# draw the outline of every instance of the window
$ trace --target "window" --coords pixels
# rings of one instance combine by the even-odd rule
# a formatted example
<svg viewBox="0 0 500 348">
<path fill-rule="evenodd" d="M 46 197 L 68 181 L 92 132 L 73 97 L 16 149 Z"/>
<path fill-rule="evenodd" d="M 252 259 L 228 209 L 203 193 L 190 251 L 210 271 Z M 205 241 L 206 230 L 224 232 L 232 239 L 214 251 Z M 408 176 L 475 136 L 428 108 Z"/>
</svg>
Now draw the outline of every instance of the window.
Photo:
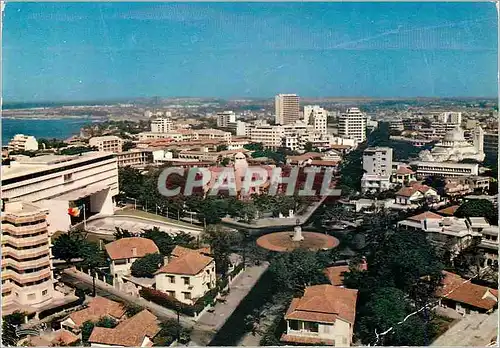
<svg viewBox="0 0 500 348">
<path fill-rule="evenodd" d="M 28 294 L 27 298 L 28 300 L 32 300 L 36 299 L 36 294 L 32 293 L 30 294 Z"/>
<path fill-rule="evenodd" d="M 191 293 L 189 292 L 183 292 L 184 298 L 184 299 L 189 300 L 191 299 Z"/>
<path fill-rule="evenodd" d="M 319 324 L 315 322 L 304 322 L 304 330 L 311 332 L 318 332 L 319 330 Z"/>
<path fill-rule="evenodd" d="M 42 292 L 42 296 L 46 296 L 48 294 L 48 290 L 43 290 Z"/>
<path fill-rule="evenodd" d="M 289 326 L 291 330 L 299 330 L 299 322 L 296 320 L 289 320 Z"/>
<path fill-rule="evenodd" d="M 167 276 L 168 280 L 169 283 L 171 284 L 175 284 L 175 276 Z"/>
<path fill-rule="evenodd" d="M 68 174 L 64 174 L 63 177 L 64 182 L 67 182 L 72 180 L 72 175 L 74 174 L 70 173 Z"/>
<path fill-rule="evenodd" d="M 182 277 L 184 282 L 184 285 L 190 285 L 190 278 L 188 277 Z"/>
<path fill-rule="evenodd" d="M 173 297 L 175 297 L 175 291 L 167 291 L 167 295 Z"/>
</svg>

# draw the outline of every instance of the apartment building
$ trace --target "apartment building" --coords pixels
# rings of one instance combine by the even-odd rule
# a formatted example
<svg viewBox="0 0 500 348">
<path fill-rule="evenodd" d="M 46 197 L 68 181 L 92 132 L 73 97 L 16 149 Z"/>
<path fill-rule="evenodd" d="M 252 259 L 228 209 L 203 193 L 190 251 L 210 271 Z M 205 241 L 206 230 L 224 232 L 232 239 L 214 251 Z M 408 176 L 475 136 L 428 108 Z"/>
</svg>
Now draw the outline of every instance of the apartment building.
<svg viewBox="0 0 500 348">
<path fill-rule="evenodd" d="M 217 126 L 222 128 L 226 128 L 228 127 L 230 123 L 235 123 L 236 121 L 236 114 L 232 111 L 225 111 L 217 113 Z"/>
<path fill-rule="evenodd" d="M 416 174 L 417 178 L 424 178 L 430 176 L 457 177 L 462 176 L 477 176 L 479 173 L 479 165 L 470 163 L 462 163 L 440 162 L 433 162 L 417 161 L 411 164 L 417 166 Z"/>
<path fill-rule="evenodd" d="M 151 120 L 151 132 L 154 133 L 168 133 L 173 131 L 173 121 L 168 117 L 161 117 Z"/>
<path fill-rule="evenodd" d="M 457 126 L 461 125 L 462 121 L 462 113 L 460 112 L 443 112 L 438 115 L 437 116 L 437 120 L 439 123 L 450 124 Z"/>
<path fill-rule="evenodd" d="M 281 147 L 283 138 L 285 135 L 285 131 L 283 126 L 274 126 L 267 124 L 263 124 L 261 125 L 256 125 L 250 129 L 250 136 L 251 142 L 257 143 L 261 143 L 267 148 L 273 148 L 275 149 Z"/>
<path fill-rule="evenodd" d="M 304 106 L 304 120 L 305 124 L 309 124 L 314 126 L 314 130 L 322 134 L 327 134 L 327 122 L 328 112 L 324 109 L 316 105 L 312 106 L 313 105 Z"/>
<path fill-rule="evenodd" d="M 229 132 L 216 129 L 202 129 L 198 130 L 193 130 L 192 133 L 195 134 L 195 140 L 217 140 L 225 142 L 230 142 L 232 138 L 232 134 Z"/>
<path fill-rule="evenodd" d="M 169 295 L 184 303 L 193 304 L 199 298 L 215 286 L 216 279 L 215 260 L 206 254 L 207 250 L 203 249 L 195 250 L 178 246 L 176 246 L 172 252 L 171 257 L 167 264 L 160 268 L 157 272 L 155 276 L 156 289 L 165 292 Z"/>
<path fill-rule="evenodd" d="M 366 116 L 357 108 L 350 108 L 345 112 L 340 114 L 338 121 L 338 135 L 345 138 L 354 139 L 360 142 L 364 142 L 366 139 Z"/>
<path fill-rule="evenodd" d="M 99 137 L 93 137 L 89 139 L 89 145 L 97 148 L 99 152 L 108 152 L 117 153 L 122 152 L 123 141 L 120 137 L 116 136 L 103 136 Z"/>
<path fill-rule="evenodd" d="M 362 192 L 374 191 L 378 192 L 390 189 L 390 180 L 392 172 L 392 162 L 393 152 L 392 148 L 386 147 L 372 147 L 366 149 L 363 153 L 363 169 L 365 172 L 361 180 L 361 184 Z"/>
<path fill-rule="evenodd" d="M 275 97 L 275 123 L 279 125 L 283 125 L 287 124 L 294 123 L 300 119 L 299 101 L 299 97 L 295 94 L 280 94 Z"/>
<path fill-rule="evenodd" d="M 18 151 L 34 151 L 38 150 L 38 143 L 35 137 L 22 134 L 16 134 L 7 145 L 7 148 L 9 152 Z"/>
<path fill-rule="evenodd" d="M 241 136 L 248 137 L 250 136 L 250 126 L 247 122 L 241 121 L 234 121 L 236 122 L 232 122 L 228 123 L 227 129 L 232 132 L 237 136 Z"/>
<path fill-rule="evenodd" d="M 132 150 L 121 152 L 116 155 L 118 167 L 124 167 L 128 166 L 135 167 L 143 167 L 154 162 L 153 150 L 149 149 L 132 149 Z"/>
<path fill-rule="evenodd" d="M 356 306 L 358 291 L 331 285 L 317 285 L 306 287 L 302 296 L 293 299 L 285 315 L 285 319 L 287 324 L 286 331 L 281 337 L 281 342 L 294 345 L 326 345 L 338 347 L 346 347 L 351 346 L 355 320 Z"/>
<path fill-rule="evenodd" d="M 84 217 L 72 218 L 67 214 L 69 207 L 74 205 L 82 207 L 85 211 L 87 217 L 95 213 L 108 214 L 113 214 L 113 197 L 118 194 L 118 169 L 116 156 L 110 153 L 88 152 L 80 155 L 69 156 L 59 155 L 48 155 L 29 158 L 22 158 L 2 167 L 2 200 L 7 201 L 13 201 L 17 200 L 31 202 L 49 210 L 48 220 L 50 233 L 57 231 L 67 231 L 72 224 L 80 221 Z"/>
<path fill-rule="evenodd" d="M 47 226 L 47 217 L 48 211 L 30 203 L 16 201 L 18 202 L 6 202 L 1 212 L 2 244 L 2 309 L 5 313 L 9 309 L 17 309 L 35 308 L 47 305 L 51 302 L 54 296 L 53 278 L 51 269 L 50 250 L 50 241 Z"/>
</svg>

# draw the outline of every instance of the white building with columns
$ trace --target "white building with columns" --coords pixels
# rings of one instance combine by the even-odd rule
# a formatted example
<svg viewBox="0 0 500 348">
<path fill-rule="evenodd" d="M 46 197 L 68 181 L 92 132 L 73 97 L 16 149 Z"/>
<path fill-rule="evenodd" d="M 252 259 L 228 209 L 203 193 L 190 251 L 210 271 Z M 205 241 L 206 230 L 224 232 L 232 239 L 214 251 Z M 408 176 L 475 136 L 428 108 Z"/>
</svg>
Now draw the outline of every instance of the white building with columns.
<svg viewBox="0 0 500 348">
<path fill-rule="evenodd" d="M 67 231 L 70 226 L 83 220 L 83 215 L 89 216 L 93 214 L 113 214 L 114 210 L 113 197 L 118 194 L 118 171 L 117 160 L 114 154 L 95 152 L 89 152 L 78 155 L 69 156 L 59 155 L 50 155 L 18 159 L 2 167 L 2 200 L 9 202 L 13 201 L 32 202 L 39 206 L 48 210 L 48 228 L 50 235 L 56 231 Z M 79 218 L 71 218 L 68 212 L 68 208 L 80 205 L 84 211 Z"/>
</svg>

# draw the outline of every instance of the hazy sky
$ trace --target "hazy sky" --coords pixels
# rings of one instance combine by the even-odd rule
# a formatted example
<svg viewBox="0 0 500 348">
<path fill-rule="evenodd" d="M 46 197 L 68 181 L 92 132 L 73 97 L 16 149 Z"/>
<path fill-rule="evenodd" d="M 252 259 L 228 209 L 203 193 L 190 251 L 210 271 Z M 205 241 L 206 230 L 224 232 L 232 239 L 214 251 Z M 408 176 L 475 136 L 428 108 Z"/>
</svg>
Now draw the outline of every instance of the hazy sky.
<svg viewBox="0 0 500 348">
<path fill-rule="evenodd" d="M 157 96 L 270 97 L 277 93 L 297 93 L 302 96 L 371 96 L 375 97 L 448 96 L 497 96 L 498 32 L 496 10 L 493 3 L 192 3 L 8 3 L 5 9 L 3 31 L 3 101 L 55 101 Z"/>
</svg>

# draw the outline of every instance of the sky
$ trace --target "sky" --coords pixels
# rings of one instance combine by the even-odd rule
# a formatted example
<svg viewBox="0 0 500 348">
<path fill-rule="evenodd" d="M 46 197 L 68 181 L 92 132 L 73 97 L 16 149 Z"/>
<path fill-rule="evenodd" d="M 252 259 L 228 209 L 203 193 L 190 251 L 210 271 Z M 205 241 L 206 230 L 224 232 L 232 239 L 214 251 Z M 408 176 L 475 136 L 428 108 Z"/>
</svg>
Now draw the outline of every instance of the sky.
<svg viewBox="0 0 500 348">
<path fill-rule="evenodd" d="M 3 102 L 76 101 L 142 97 L 216 97 L 220 98 L 271 97 L 278 93 L 295 93 L 305 97 L 493 97 L 497 96 L 498 35 L 496 7 L 492 3 L 137 3 L 8 3 L 5 9 L 3 28 Z"/>
</svg>

